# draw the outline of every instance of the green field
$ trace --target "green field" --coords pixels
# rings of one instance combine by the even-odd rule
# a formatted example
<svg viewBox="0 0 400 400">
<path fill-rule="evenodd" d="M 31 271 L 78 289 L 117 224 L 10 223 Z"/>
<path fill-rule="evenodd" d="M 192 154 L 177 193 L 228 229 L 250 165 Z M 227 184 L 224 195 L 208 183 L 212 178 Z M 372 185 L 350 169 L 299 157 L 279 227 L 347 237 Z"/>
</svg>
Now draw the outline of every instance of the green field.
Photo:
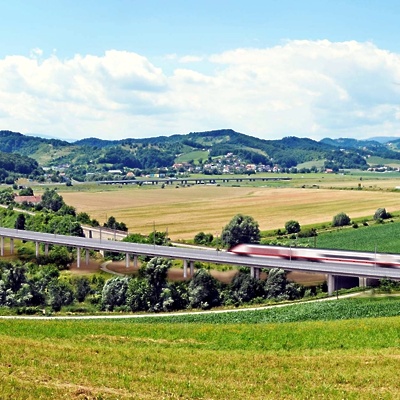
<svg viewBox="0 0 400 400">
<path fill-rule="evenodd" d="M 373 222 L 368 226 L 364 226 L 360 223 L 358 228 L 347 227 L 339 229 L 324 231 L 315 238 L 299 239 L 299 243 L 312 247 L 349 250 L 367 251 L 368 252 L 393 253 L 400 254 L 400 222 L 387 222 L 383 224 L 377 224 Z"/>
<path fill-rule="evenodd" d="M 220 314 L 190 317 L 105 320 L 0 320 L 0 392 L 2 398 L 13 399 L 235 399 L 305 399 L 318 398 L 341 399 L 394 399 L 400 388 L 397 372 L 400 340 L 400 317 L 385 317 L 336 320 L 340 318 L 365 317 L 371 315 L 399 315 L 400 306 L 398 298 L 368 299 L 339 300 L 294 306 L 273 310 Z M 284 322 L 293 320 L 290 315 L 296 316 L 298 322 Z M 272 315 L 276 323 L 267 322 Z"/>
</svg>

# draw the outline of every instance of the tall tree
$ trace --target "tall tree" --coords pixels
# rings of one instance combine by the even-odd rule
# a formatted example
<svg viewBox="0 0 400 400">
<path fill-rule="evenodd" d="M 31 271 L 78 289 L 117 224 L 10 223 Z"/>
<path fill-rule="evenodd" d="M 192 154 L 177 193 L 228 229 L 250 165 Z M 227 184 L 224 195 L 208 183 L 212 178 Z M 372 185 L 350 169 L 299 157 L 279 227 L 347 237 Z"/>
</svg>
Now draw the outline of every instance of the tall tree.
<svg viewBox="0 0 400 400">
<path fill-rule="evenodd" d="M 260 239 L 260 232 L 258 223 L 251 217 L 240 214 L 238 214 L 226 225 L 222 232 L 221 239 L 224 244 L 230 247 L 242 243 L 259 243 Z"/>
</svg>

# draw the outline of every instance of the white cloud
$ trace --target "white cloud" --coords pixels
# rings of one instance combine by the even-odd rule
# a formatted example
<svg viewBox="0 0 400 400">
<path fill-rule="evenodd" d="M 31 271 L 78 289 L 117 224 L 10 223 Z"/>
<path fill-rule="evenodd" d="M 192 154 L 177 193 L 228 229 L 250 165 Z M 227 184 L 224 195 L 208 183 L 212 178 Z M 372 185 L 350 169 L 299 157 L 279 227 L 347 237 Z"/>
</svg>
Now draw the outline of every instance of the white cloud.
<svg viewBox="0 0 400 400">
<path fill-rule="evenodd" d="M 182 63 L 197 63 L 203 61 L 203 57 L 198 56 L 194 56 L 188 55 L 187 56 L 181 57 L 179 61 Z"/>
<path fill-rule="evenodd" d="M 316 138 L 345 136 L 362 138 L 383 135 L 399 135 L 400 126 L 400 55 L 381 50 L 371 43 L 345 42 L 336 43 L 324 41 L 289 41 L 282 45 L 264 49 L 237 49 L 214 55 L 202 60 L 198 57 L 170 55 L 166 61 L 175 65 L 172 73 L 167 74 L 162 66 L 155 65 L 142 55 L 125 51 L 109 50 L 103 56 L 79 55 L 63 61 L 54 54 L 45 59 L 40 49 L 33 49 L 31 57 L 10 56 L 0 60 L 0 128 L 25 132 L 36 132 L 54 136 L 79 138 L 93 136 L 105 138 L 142 137 L 224 128 L 231 128 L 241 132 L 265 138 L 279 138 L 289 135 Z M 180 68 L 181 62 L 187 62 L 186 68 Z"/>
</svg>

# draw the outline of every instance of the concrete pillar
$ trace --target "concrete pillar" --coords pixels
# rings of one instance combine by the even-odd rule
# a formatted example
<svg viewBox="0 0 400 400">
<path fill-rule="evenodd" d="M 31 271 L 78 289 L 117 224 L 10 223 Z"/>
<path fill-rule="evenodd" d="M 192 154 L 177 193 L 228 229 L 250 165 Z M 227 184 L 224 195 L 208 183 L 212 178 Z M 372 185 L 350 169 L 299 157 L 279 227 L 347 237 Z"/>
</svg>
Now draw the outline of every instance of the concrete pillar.
<svg viewBox="0 0 400 400">
<path fill-rule="evenodd" d="M 81 254 L 81 248 L 79 247 L 77 247 L 77 268 L 80 268 Z"/>
<path fill-rule="evenodd" d="M 35 242 L 36 257 L 40 256 L 39 255 L 39 242 Z"/>
<path fill-rule="evenodd" d="M 89 249 L 85 249 L 85 264 L 87 265 L 89 264 L 90 254 Z"/>
<path fill-rule="evenodd" d="M 335 276 L 331 274 L 328 274 L 327 277 L 328 295 L 331 296 L 334 292 L 336 289 L 336 287 Z"/>
<path fill-rule="evenodd" d="M 138 266 L 138 256 L 136 255 L 134 255 L 133 264 L 134 268 L 137 268 Z"/>
<path fill-rule="evenodd" d="M 190 274 L 192 278 L 194 274 L 194 261 L 190 261 Z"/>
<path fill-rule="evenodd" d="M 254 276 L 256 279 L 260 279 L 260 268 L 255 268 L 254 274 L 256 275 Z"/>
<path fill-rule="evenodd" d="M 363 277 L 359 277 L 359 287 L 364 288 L 367 286 L 367 278 Z"/>
<path fill-rule="evenodd" d="M 0 248 L 1 256 L 4 256 L 4 238 L 5 237 L 1 236 L 0 241 Z"/>
<path fill-rule="evenodd" d="M 11 255 L 14 254 L 14 239 L 12 238 L 10 238 L 10 253 Z"/>
<path fill-rule="evenodd" d="M 129 253 L 126 253 L 125 256 L 125 262 L 126 268 L 129 268 L 129 263 L 130 261 L 129 256 L 130 258 Z"/>
<path fill-rule="evenodd" d="M 47 242 L 45 245 L 45 256 L 48 256 L 49 250 L 49 245 Z"/>
<path fill-rule="evenodd" d="M 253 278 L 255 278 L 255 269 L 252 265 L 252 267 L 250 267 L 250 276 Z"/>
<path fill-rule="evenodd" d="M 189 260 L 184 259 L 186 260 L 183 260 L 183 266 L 184 272 L 183 274 L 184 278 L 187 278 L 188 261 Z"/>
</svg>

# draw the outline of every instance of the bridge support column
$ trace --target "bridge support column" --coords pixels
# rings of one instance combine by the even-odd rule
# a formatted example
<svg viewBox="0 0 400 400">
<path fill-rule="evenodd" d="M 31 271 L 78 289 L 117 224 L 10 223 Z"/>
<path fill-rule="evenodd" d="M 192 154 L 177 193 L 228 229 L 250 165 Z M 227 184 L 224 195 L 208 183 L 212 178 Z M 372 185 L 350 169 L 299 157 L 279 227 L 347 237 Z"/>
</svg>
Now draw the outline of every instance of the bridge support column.
<svg viewBox="0 0 400 400">
<path fill-rule="evenodd" d="M 79 247 L 77 247 L 77 268 L 80 268 L 81 256 L 81 248 Z"/>
<path fill-rule="evenodd" d="M 1 256 L 4 256 L 4 238 L 5 237 L 1 236 L 0 241 L 0 252 Z"/>
<path fill-rule="evenodd" d="M 367 286 L 367 278 L 363 277 L 359 277 L 359 287 L 364 288 Z"/>
<path fill-rule="evenodd" d="M 89 263 L 90 254 L 89 249 L 85 249 L 85 264 L 88 265 Z"/>
<path fill-rule="evenodd" d="M 194 274 L 194 261 L 190 261 L 190 274 L 192 278 Z"/>
<path fill-rule="evenodd" d="M 137 268 L 138 266 L 138 256 L 136 255 L 134 255 L 133 264 L 134 268 Z"/>
<path fill-rule="evenodd" d="M 328 295 L 331 296 L 336 289 L 336 280 L 334 275 L 330 274 L 329 273 L 327 277 Z"/>
<path fill-rule="evenodd" d="M 126 268 L 129 268 L 130 258 L 130 257 L 129 253 L 126 253 L 125 256 L 125 264 Z"/>
<path fill-rule="evenodd" d="M 46 243 L 45 246 L 45 256 L 48 256 L 49 252 L 49 244 Z"/>
<path fill-rule="evenodd" d="M 251 268 L 250 271 L 250 275 L 251 277 L 256 279 L 260 279 L 260 269 L 255 267 L 249 267 Z"/>
<path fill-rule="evenodd" d="M 10 253 L 11 255 L 14 254 L 14 239 L 12 238 L 10 238 Z"/>
<path fill-rule="evenodd" d="M 35 242 L 35 249 L 36 259 L 39 255 L 39 242 Z"/>
<path fill-rule="evenodd" d="M 184 271 L 183 274 L 184 278 L 187 278 L 188 261 L 189 260 L 184 259 L 186 260 L 183 260 L 183 267 Z"/>
</svg>

